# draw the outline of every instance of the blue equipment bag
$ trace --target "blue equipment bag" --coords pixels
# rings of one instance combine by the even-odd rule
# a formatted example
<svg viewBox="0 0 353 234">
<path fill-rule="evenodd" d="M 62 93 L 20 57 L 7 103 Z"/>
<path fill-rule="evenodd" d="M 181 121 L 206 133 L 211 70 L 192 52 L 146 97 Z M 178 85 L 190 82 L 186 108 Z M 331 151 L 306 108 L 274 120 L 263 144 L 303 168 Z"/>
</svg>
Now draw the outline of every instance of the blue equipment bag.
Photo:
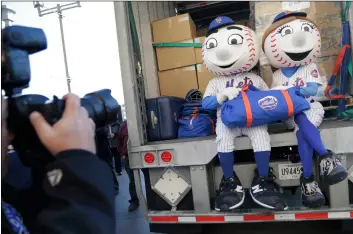
<svg viewBox="0 0 353 234">
<path fill-rule="evenodd" d="M 294 87 L 283 90 L 277 90 L 259 91 L 253 86 L 246 86 L 237 98 L 224 103 L 221 108 L 221 118 L 223 123 L 229 128 L 240 127 L 240 128 L 257 126 L 267 124 L 286 119 L 291 116 L 309 109 L 311 108 L 307 100 L 303 97 L 299 95 L 299 87 Z"/>
<path fill-rule="evenodd" d="M 198 137 L 207 136 L 215 134 L 215 124 L 213 120 L 210 117 L 200 116 L 197 114 L 187 117 L 183 117 L 179 119 L 178 139 L 179 138 L 185 138 Z"/>
<path fill-rule="evenodd" d="M 217 111 L 215 109 L 214 111 L 206 110 L 202 107 L 202 103 L 201 102 L 197 103 L 193 102 L 195 103 L 187 103 L 183 104 L 182 108 L 182 112 L 181 115 L 184 116 L 188 116 L 193 114 L 196 113 L 200 116 L 207 117 L 209 117 L 216 122 L 216 115 Z"/>
<path fill-rule="evenodd" d="M 186 138 L 207 136 L 215 134 L 216 110 L 212 111 L 206 110 L 202 108 L 202 93 L 198 90 L 194 89 L 189 91 L 185 98 L 186 102 L 182 105 L 181 118 L 179 118 L 178 138 Z"/>
</svg>

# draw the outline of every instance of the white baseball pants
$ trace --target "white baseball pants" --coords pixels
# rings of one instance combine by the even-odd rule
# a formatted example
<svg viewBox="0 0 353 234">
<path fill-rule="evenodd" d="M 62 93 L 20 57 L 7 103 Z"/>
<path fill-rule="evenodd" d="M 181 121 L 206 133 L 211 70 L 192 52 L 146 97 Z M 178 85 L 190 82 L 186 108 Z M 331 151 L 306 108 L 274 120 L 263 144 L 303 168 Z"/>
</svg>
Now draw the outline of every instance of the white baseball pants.
<svg viewBox="0 0 353 234">
<path fill-rule="evenodd" d="M 219 152 L 226 153 L 236 151 L 235 138 L 245 135 L 249 137 L 253 148 L 254 152 L 271 151 L 270 136 L 267 130 L 267 125 L 263 125 L 249 128 L 228 128 L 222 123 L 219 118 L 217 121 L 216 131 L 217 137 L 216 136 L 217 150 Z"/>
<path fill-rule="evenodd" d="M 321 103 L 316 101 L 315 102 L 309 103 L 311 108 L 308 110 L 304 111 L 309 121 L 316 127 L 320 126 L 323 120 L 325 112 Z M 288 129 L 294 129 L 295 127 L 295 133 L 298 129 L 298 127 L 296 124 L 294 120 L 294 116 L 293 116 L 288 119 L 284 121 L 283 121 L 285 125 Z"/>
</svg>

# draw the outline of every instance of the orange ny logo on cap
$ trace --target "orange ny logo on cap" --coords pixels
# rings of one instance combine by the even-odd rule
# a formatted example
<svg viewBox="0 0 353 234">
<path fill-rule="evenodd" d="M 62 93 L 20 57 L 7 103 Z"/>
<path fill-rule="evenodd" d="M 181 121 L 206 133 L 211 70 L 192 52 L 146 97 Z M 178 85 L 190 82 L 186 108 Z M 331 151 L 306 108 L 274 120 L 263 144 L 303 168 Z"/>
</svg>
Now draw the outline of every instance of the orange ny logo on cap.
<svg viewBox="0 0 353 234">
<path fill-rule="evenodd" d="M 219 16 L 216 20 L 217 23 L 221 23 L 222 22 L 222 18 L 220 17 Z"/>
</svg>

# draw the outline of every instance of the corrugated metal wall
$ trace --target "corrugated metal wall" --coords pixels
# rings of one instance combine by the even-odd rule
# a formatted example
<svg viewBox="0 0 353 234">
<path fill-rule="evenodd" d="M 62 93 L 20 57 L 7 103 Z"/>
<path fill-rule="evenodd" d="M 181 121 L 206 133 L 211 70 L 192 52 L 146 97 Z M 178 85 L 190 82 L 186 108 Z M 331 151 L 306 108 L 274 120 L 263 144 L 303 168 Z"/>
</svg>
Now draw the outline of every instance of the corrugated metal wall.
<svg viewBox="0 0 353 234">
<path fill-rule="evenodd" d="M 140 48 L 141 53 L 142 57 L 142 67 L 145 80 L 145 92 L 146 98 L 150 98 L 159 97 L 160 93 L 158 81 L 158 69 L 156 61 L 155 52 L 154 48 L 152 46 L 152 38 L 151 21 L 157 20 L 173 16 L 175 15 L 174 2 L 161 1 L 159 2 L 152 2 L 146 1 L 144 2 L 132 2 L 133 11 L 136 23 L 137 30 L 139 38 Z"/>
</svg>

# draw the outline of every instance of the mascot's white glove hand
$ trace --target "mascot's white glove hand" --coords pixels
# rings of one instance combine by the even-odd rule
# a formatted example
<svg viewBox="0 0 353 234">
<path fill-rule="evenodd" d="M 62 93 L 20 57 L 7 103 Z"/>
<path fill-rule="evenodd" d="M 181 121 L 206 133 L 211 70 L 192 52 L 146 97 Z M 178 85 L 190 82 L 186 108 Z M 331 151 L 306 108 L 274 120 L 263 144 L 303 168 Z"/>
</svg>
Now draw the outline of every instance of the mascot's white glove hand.
<svg viewBox="0 0 353 234">
<path fill-rule="evenodd" d="M 228 100 L 231 100 L 235 98 L 239 95 L 241 89 L 232 87 L 229 87 L 227 88 L 223 91 L 223 93 L 226 97 L 227 95 Z"/>
<path fill-rule="evenodd" d="M 217 97 L 217 102 L 221 105 L 227 100 L 227 96 L 226 96 L 222 93 L 218 93 L 216 97 Z"/>
<path fill-rule="evenodd" d="M 284 86 L 277 86 L 270 89 L 273 90 L 285 90 L 289 88 L 290 87 Z"/>
<path fill-rule="evenodd" d="M 240 91 L 240 89 L 239 88 L 229 87 L 222 92 L 217 95 L 217 100 L 220 105 L 222 105 L 227 99 L 230 100 L 234 99 L 235 98 L 239 95 Z"/>
</svg>

